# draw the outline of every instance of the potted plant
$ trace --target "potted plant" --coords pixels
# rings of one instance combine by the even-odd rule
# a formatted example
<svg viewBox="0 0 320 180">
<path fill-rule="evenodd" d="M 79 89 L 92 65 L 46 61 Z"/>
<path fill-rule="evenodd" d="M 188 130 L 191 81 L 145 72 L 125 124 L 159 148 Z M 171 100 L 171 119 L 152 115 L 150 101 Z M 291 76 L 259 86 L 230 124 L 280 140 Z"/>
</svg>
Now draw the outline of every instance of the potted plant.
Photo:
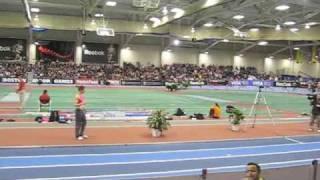
<svg viewBox="0 0 320 180">
<path fill-rule="evenodd" d="M 168 122 L 166 117 L 167 113 L 165 111 L 161 110 L 157 110 L 153 112 L 149 118 L 148 116 L 147 123 L 148 127 L 151 128 L 152 134 L 153 137 L 157 137 L 161 136 L 163 131 L 168 129 L 168 128 L 170 125 L 170 123 Z"/>
<path fill-rule="evenodd" d="M 238 131 L 240 130 L 240 126 L 242 119 L 243 121 L 245 117 L 242 112 L 238 109 L 232 106 L 227 106 L 227 108 L 226 112 L 229 113 L 229 118 L 231 125 L 232 132 L 233 131 Z"/>
</svg>

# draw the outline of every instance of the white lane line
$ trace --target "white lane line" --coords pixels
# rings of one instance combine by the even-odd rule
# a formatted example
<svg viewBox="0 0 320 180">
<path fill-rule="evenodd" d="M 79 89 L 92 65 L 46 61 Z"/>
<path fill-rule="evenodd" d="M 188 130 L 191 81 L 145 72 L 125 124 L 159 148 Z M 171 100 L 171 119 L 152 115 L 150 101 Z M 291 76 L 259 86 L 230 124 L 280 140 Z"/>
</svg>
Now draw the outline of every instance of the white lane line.
<svg viewBox="0 0 320 180">
<path fill-rule="evenodd" d="M 139 164 L 154 163 L 178 162 L 185 161 L 195 161 L 204 160 L 223 159 L 232 158 L 253 157 L 259 156 L 276 155 L 290 154 L 299 153 L 303 153 L 307 152 L 320 151 L 320 149 L 307 149 L 309 150 L 294 151 L 280 152 L 260 153 L 253 154 L 237 155 L 227 155 L 216 157 L 217 156 L 212 157 L 190 158 L 175 159 L 161 160 L 138 161 L 124 162 L 118 162 L 98 163 L 89 163 L 69 164 L 64 164 L 46 165 L 26 166 L 10 166 L 0 167 L 0 170 L 5 169 L 16 169 L 45 168 L 52 168 L 67 167 L 71 167 L 96 166 L 117 165 Z"/>
<path fill-rule="evenodd" d="M 289 137 L 285 136 L 284 138 L 288 140 L 289 141 L 300 144 L 305 144 L 301 141 L 299 141 Z"/>
<path fill-rule="evenodd" d="M 157 151 L 151 151 L 139 152 L 119 153 L 112 153 L 92 154 L 69 154 L 53 155 L 49 155 L 29 156 L 12 156 L 0 157 L 0 159 L 19 159 L 38 158 L 47 158 L 54 157 L 52 158 L 59 157 L 82 157 L 86 156 L 90 157 L 103 156 L 107 156 L 126 155 L 130 155 L 149 154 L 159 154 L 172 153 L 191 152 L 211 151 L 231 150 L 248 149 L 254 149 L 272 147 L 292 146 L 297 146 L 297 144 L 288 143 L 286 144 L 278 144 L 266 145 L 252 146 L 238 147 L 218 148 L 197 149 L 187 150 L 177 150 Z M 309 143 L 304 143 L 304 145 L 320 145 L 320 142 L 307 142 Z"/>
<path fill-rule="evenodd" d="M 64 148 L 66 147 L 71 148 L 75 148 L 82 147 L 80 148 L 87 147 L 95 147 L 95 146 L 99 147 L 108 146 L 108 147 L 113 146 L 121 146 L 125 145 L 125 146 L 146 145 L 161 145 L 166 144 L 164 145 L 171 144 L 177 144 L 196 143 L 194 144 L 201 143 L 211 143 L 222 142 L 239 141 L 243 141 L 262 140 L 281 139 L 284 137 L 282 136 L 271 136 L 269 137 L 249 138 L 236 138 L 232 139 L 232 138 L 228 139 L 208 140 L 187 141 L 170 141 L 143 143 L 125 143 L 105 144 L 79 144 L 59 145 L 40 145 L 20 146 L 2 146 L 1 145 L 0 150 L 7 149 L 17 149 L 44 148 Z M 310 134 L 306 135 L 294 135 L 289 137 L 314 137 L 319 136 L 320 138 L 320 134 Z"/>
<path fill-rule="evenodd" d="M 205 100 L 213 102 L 229 103 L 230 103 L 233 101 L 221 99 L 216 98 L 212 98 L 204 96 L 196 95 L 183 95 L 185 96 L 194 98 L 198 99 Z"/>
<path fill-rule="evenodd" d="M 189 169 L 185 170 L 177 170 L 171 171 L 153 172 L 139 173 L 123 174 L 105 175 L 89 176 L 81 176 L 67 177 L 45 178 L 22 179 L 19 180 L 65 180 L 82 179 L 86 179 L 111 178 L 111 179 L 118 178 L 124 179 L 127 178 L 131 179 L 136 178 L 155 178 L 166 177 L 174 175 L 174 174 L 191 175 L 201 174 L 202 169 Z M 316 160 L 314 159 L 305 159 L 303 160 L 286 161 L 280 162 L 264 163 L 260 163 L 260 164 L 263 168 L 264 169 L 272 169 L 275 164 L 277 167 L 280 165 L 286 165 L 286 167 L 291 166 L 289 167 L 305 165 L 310 165 L 313 160 Z M 242 171 L 245 169 L 246 165 L 238 165 L 234 166 L 227 166 L 221 167 L 207 168 L 209 174 L 215 171 L 224 172 L 229 172 L 228 169 L 234 170 L 234 172 L 237 172 Z M 218 171 L 221 170 L 223 171 Z"/>
</svg>

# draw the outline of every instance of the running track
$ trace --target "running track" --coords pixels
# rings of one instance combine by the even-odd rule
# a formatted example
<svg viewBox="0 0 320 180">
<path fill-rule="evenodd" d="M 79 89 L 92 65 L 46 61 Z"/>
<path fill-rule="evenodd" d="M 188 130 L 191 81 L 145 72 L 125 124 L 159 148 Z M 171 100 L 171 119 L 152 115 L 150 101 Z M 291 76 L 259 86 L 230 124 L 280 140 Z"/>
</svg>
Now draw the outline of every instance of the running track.
<svg viewBox="0 0 320 180">
<path fill-rule="evenodd" d="M 200 175 L 203 168 L 208 168 L 209 173 L 218 172 L 223 172 L 244 171 L 244 166 L 247 162 L 252 161 L 260 163 L 264 169 L 279 167 L 286 167 L 310 164 L 312 160 L 316 159 L 320 157 L 320 136 L 316 135 L 314 136 L 302 136 L 248 140 L 235 140 L 208 142 L 141 145 L 94 146 L 80 147 L 65 147 L 19 148 L 15 149 L 11 148 L 4 148 L 0 149 L 0 174 L 1 180 L 18 179 L 61 179 L 65 180 L 70 179 L 138 179 L 156 177 L 176 176 L 183 175 Z"/>
</svg>

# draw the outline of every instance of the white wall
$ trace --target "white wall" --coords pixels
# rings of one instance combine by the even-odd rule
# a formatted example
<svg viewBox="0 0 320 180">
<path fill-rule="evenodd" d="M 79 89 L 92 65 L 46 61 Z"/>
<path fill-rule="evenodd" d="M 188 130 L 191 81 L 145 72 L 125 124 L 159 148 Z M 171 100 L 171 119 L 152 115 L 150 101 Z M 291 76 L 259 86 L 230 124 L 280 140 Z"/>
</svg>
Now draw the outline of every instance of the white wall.
<svg viewBox="0 0 320 180">
<path fill-rule="evenodd" d="M 122 64 L 124 62 L 129 62 L 135 64 L 137 63 L 135 62 L 139 62 L 144 65 L 151 64 L 158 66 L 160 65 L 160 47 L 158 46 L 153 46 L 133 45 L 129 45 L 130 49 L 122 49 L 120 52 L 120 64 Z"/>
<path fill-rule="evenodd" d="M 304 62 L 301 64 L 297 64 L 294 60 L 284 59 L 266 59 L 264 62 L 265 72 L 269 73 L 271 72 L 279 74 L 299 75 L 300 75 L 300 71 L 314 77 L 320 77 L 320 71 L 319 73 L 320 67 L 319 63 L 313 64 L 307 63 L 309 62 Z"/>
<path fill-rule="evenodd" d="M 187 48 L 172 48 L 170 52 L 166 51 L 162 52 L 161 59 L 162 64 L 183 64 L 183 63 L 190 64 L 198 64 L 198 51 L 197 49 Z"/>
<path fill-rule="evenodd" d="M 234 60 L 233 65 L 239 67 L 248 67 L 248 66 L 252 67 L 256 67 L 259 73 L 264 71 L 264 60 L 266 56 L 266 54 L 265 54 L 247 53 L 242 56 L 234 56 Z"/>
<path fill-rule="evenodd" d="M 199 65 L 201 65 L 203 64 L 207 66 L 212 64 L 217 65 L 232 65 L 233 63 L 233 53 L 230 53 L 230 51 L 212 50 L 214 51 L 209 51 L 208 54 L 204 54 L 204 53 L 199 55 Z"/>
<path fill-rule="evenodd" d="M 285 74 L 298 75 L 300 71 L 304 72 L 312 76 L 320 77 L 320 67 L 319 63 L 314 64 L 310 64 L 306 62 L 302 64 L 296 64 L 295 61 L 290 60 L 283 58 L 269 59 L 265 60 L 266 54 L 252 53 L 246 53 L 241 57 L 235 57 L 233 51 L 215 50 L 208 51 L 208 54 L 198 54 L 198 49 L 184 48 L 171 48 L 171 52 L 161 52 L 160 46 L 146 45 L 129 45 L 130 49 L 128 50 L 120 50 L 120 63 L 127 62 L 134 63 L 139 62 L 144 65 L 153 64 L 157 66 L 161 63 L 163 64 L 184 63 L 204 65 L 208 65 L 212 64 L 217 65 L 231 65 L 240 67 L 241 66 L 248 67 L 246 66 L 256 67 L 259 72 L 264 72 L 268 73 L 272 72 L 276 74 Z"/>
</svg>

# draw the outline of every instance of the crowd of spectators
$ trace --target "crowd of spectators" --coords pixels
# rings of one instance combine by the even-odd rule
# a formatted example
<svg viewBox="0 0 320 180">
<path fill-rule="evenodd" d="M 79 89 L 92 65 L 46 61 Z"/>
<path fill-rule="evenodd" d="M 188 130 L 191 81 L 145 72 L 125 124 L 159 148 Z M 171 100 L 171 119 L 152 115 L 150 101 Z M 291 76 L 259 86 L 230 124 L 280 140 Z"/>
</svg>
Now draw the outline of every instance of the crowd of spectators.
<svg viewBox="0 0 320 180">
<path fill-rule="evenodd" d="M 26 77 L 27 72 L 33 72 L 34 78 L 53 79 L 83 79 L 106 80 L 134 80 L 157 81 L 177 82 L 186 81 L 201 81 L 224 80 L 228 81 L 237 80 L 274 80 L 278 77 L 268 74 L 262 73 L 258 73 L 256 68 L 252 67 L 243 67 L 239 68 L 231 66 L 218 66 L 212 65 L 206 66 L 204 65 L 200 66 L 192 64 L 179 64 L 165 65 L 158 67 L 151 65 L 147 65 L 124 63 L 122 67 L 118 65 L 106 64 L 82 64 L 55 62 L 45 63 L 40 61 L 33 65 L 24 63 L 4 63 L 0 64 L 0 77 L 16 77 L 19 75 L 25 75 Z"/>
</svg>

